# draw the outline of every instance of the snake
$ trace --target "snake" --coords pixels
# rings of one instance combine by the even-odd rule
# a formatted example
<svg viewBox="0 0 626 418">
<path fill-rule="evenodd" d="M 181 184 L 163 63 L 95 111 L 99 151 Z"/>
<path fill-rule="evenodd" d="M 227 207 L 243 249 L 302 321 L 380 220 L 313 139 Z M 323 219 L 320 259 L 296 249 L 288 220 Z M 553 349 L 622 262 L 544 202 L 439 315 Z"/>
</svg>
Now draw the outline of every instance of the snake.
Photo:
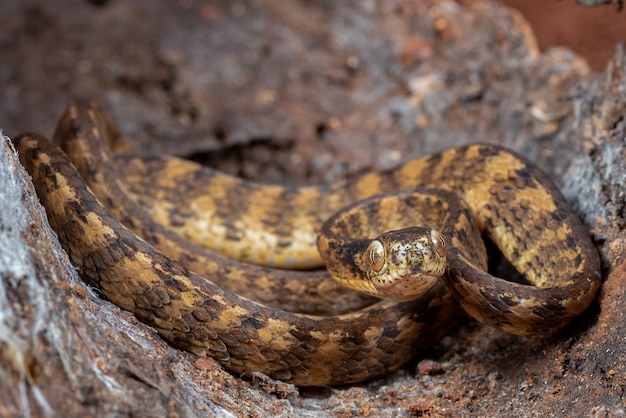
<svg viewBox="0 0 626 418">
<path fill-rule="evenodd" d="M 73 104 L 62 117 L 54 138 L 59 146 L 35 134 L 22 135 L 15 140 L 22 164 L 29 172 L 53 228 L 83 278 L 119 306 L 133 312 L 174 345 L 199 355 L 210 356 L 235 373 L 263 372 L 269 376 L 303 386 L 322 386 L 357 382 L 393 371 L 445 334 L 454 323 L 460 304 L 467 313 L 484 323 L 517 335 L 541 335 L 555 332 L 588 307 L 601 283 L 600 260 L 587 231 L 549 177 L 526 159 L 497 145 L 479 144 L 453 148 L 405 163 L 397 168 L 369 174 L 344 182 L 310 187 L 292 188 L 248 182 L 207 169 L 169 170 L 186 165 L 181 159 L 133 156 L 124 145 L 113 122 L 94 105 Z M 298 257 L 313 266 L 330 251 L 328 270 L 350 273 L 360 269 L 366 259 L 370 273 L 364 280 L 350 280 L 376 295 L 380 291 L 371 285 L 371 270 L 395 270 L 382 254 L 399 238 L 417 233 L 434 245 L 430 255 L 445 255 L 446 261 L 442 278 L 421 286 L 424 293 L 407 302 L 383 299 L 350 313 L 322 316 L 292 312 L 258 303 L 216 285 L 234 268 L 236 280 L 246 276 L 268 280 L 290 274 L 296 281 L 317 275 L 320 280 L 326 273 L 284 270 L 238 262 L 205 249 L 211 267 L 200 276 L 132 232 L 99 202 L 124 210 L 112 195 L 95 198 L 99 190 L 106 190 L 117 175 L 131 179 L 129 171 L 109 177 L 96 169 L 98 159 L 82 146 L 87 136 L 123 151 L 115 161 L 125 161 L 130 168 L 170 177 L 145 177 L 143 195 L 147 178 L 159 187 L 178 184 L 183 209 L 198 189 L 204 198 L 215 199 L 208 207 L 225 232 L 218 246 L 241 240 L 253 224 L 273 240 L 260 240 L 265 248 L 287 248 L 280 256 L 287 267 Z M 480 238 L 473 238 L 472 227 L 492 241 L 529 283 L 514 283 L 488 275 Z M 411 227 L 383 234 L 369 230 L 372 217 L 434 222 L 437 230 Z M 356 247 L 340 245 L 346 229 L 379 234 L 375 239 L 357 240 Z M 289 236 L 303 236 L 298 242 L 320 247 L 321 256 L 312 257 L 299 246 L 291 247 Z M 395 211 L 399 202 L 410 202 L 422 208 L 398 212 L 419 214 L 412 219 Z M 146 211 L 137 216 L 147 225 L 164 227 Z M 139 194 L 141 181 L 123 183 Z M 275 265 L 265 253 L 261 253 L 259 264 Z M 233 253 L 253 252 L 242 243 Z M 319 233 L 319 239 L 312 239 L 308 231 Z"/>
<path fill-rule="evenodd" d="M 303 272 L 265 269 L 249 265 L 244 266 L 183 238 L 153 219 L 143 206 L 137 203 L 128 189 L 129 183 L 118 175 L 119 169 L 112 161 L 111 150 L 128 150 L 129 144 L 112 123 L 106 114 L 91 106 L 71 106 L 60 120 L 55 141 L 71 159 L 73 163 L 96 196 L 115 217 L 134 232 L 170 257 L 183 263 L 187 268 L 204 277 L 211 277 L 213 282 L 234 292 L 272 307 L 295 312 L 330 315 L 348 312 L 372 303 L 372 299 L 355 292 L 350 292 L 330 279 L 326 272 Z"/>
</svg>

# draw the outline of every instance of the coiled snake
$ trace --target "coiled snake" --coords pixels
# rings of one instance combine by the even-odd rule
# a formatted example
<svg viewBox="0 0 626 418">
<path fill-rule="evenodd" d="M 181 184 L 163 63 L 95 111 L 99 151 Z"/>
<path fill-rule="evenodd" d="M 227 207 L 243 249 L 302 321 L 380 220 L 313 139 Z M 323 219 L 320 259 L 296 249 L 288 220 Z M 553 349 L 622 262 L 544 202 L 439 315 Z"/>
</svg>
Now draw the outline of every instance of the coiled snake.
<svg viewBox="0 0 626 418">
<path fill-rule="evenodd" d="M 459 304 L 481 322 L 521 336 L 554 332 L 584 310 L 593 299 L 601 281 L 599 259 L 588 234 L 549 178 L 525 159 L 494 145 L 473 145 L 456 148 L 409 162 L 393 170 L 369 174 L 349 182 L 306 188 L 286 188 L 249 183 L 173 158 L 142 158 L 126 152 L 111 158 L 106 149 L 128 152 L 128 144 L 106 115 L 93 105 L 74 104 L 63 115 L 54 138 L 62 150 L 39 135 L 25 134 L 15 140 L 22 164 L 27 168 L 53 228 L 83 278 L 117 305 L 136 314 L 175 346 L 215 359 L 235 373 L 259 372 L 300 385 L 327 385 L 356 382 L 392 371 L 442 336 L 456 322 Z M 365 299 L 327 284 L 326 273 L 279 270 L 237 262 L 181 238 L 169 228 L 206 222 L 195 208 L 203 204 L 213 226 L 207 226 L 217 250 L 240 256 L 255 253 L 245 241 L 253 237 L 279 257 L 275 259 L 260 251 L 260 264 L 279 265 L 304 261 L 304 265 L 315 265 L 319 257 L 309 255 L 320 230 L 319 249 L 329 260 L 329 269 L 348 274 L 366 260 L 376 269 L 395 270 L 384 260 L 367 252 L 371 239 L 343 242 L 345 229 L 371 236 L 384 232 L 371 225 L 371 215 L 404 222 L 398 228 L 424 222 L 440 231 L 448 246 L 441 248 L 438 234 L 426 229 L 417 231 L 430 243 L 430 256 L 445 255 L 447 262 L 442 280 L 432 280 L 415 300 L 404 302 Z M 485 272 L 486 261 L 478 231 L 490 238 L 530 284 L 525 286 L 493 277 Z M 395 245 L 415 228 L 380 236 L 374 250 L 418 248 L 414 245 Z M 274 280 L 284 289 L 302 290 L 302 282 L 312 286 L 282 306 Z M 325 295 L 344 294 L 348 302 L 337 308 L 323 308 Z M 329 317 L 286 311 L 308 296 L 316 301 L 303 310 Z M 225 289 L 218 283 L 260 300 L 264 305 Z M 415 189 L 374 197 L 381 192 Z M 341 208 L 346 212 L 324 221 Z"/>
</svg>

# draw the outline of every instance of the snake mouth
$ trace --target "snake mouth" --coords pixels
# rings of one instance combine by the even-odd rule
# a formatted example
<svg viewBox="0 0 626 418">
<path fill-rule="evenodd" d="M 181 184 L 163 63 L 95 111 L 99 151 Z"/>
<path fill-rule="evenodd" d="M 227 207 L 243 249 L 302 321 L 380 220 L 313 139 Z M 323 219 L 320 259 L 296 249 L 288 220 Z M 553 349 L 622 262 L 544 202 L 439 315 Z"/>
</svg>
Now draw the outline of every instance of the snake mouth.
<svg viewBox="0 0 626 418">
<path fill-rule="evenodd" d="M 437 283 L 438 277 L 428 274 L 420 272 L 414 274 L 411 272 L 405 276 L 400 276 L 385 288 L 385 298 L 388 298 L 403 302 L 411 301 L 423 296 L 425 294 Z"/>
<path fill-rule="evenodd" d="M 405 277 L 412 276 L 428 274 L 429 273 L 425 271 L 424 267 L 420 265 L 416 265 L 416 266 L 411 267 Z"/>
</svg>

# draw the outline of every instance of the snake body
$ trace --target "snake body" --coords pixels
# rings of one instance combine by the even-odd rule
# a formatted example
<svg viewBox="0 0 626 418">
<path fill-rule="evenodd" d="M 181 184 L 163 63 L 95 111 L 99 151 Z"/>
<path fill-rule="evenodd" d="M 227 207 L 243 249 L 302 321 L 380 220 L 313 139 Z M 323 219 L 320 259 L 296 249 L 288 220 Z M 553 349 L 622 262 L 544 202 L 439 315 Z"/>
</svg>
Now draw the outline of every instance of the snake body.
<svg viewBox="0 0 626 418">
<path fill-rule="evenodd" d="M 409 303 L 399 303 L 387 300 L 346 315 L 319 317 L 293 313 L 264 306 L 232 293 L 189 271 L 181 264 L 167 257 L 126 228 L 101 205 L 63 152 L 46 139 L 35 135 L 25 135 L 15 139 L 21 161 L 31 175 L 38 195 L 45 207 L 51 225 L 57 232 L 59 239 L 83 278 L 98 289 L 115 304 L 136 314 L 139 319 L 156 328 L 161 336 L 175 345 L 199 355 L 213 357 L 234 373 L 262 372 L 272 377 L 299 385 L 320 386 L 362 381 L 395 370 L 418 352 L 439 339 L 452 325 L 458 309 L 443 283 L 436 285 L 422 297 Z"/>
<path fill-rule="evenodd" d="M 242 264 L 210 251 L 183 238 L 154 220 L 142 205 L 137 203 L 127 189 L 130 184 L 118 176 L 119 170 L 112 160 L 109 150 L 128 150 L 128 143 L 104 113 L 93 107 L 76 105 L 69 108 L 59 122 L 55 141 L 70 158 L 91 190 L 116 219 L 171 258 L 181 262 L 190 270 L 204 277 L 210 277 L 213 282 L 237 294 L 257 301 L 269 306 L 289 311 L 313 314 L 332 315 L 349 312 L 372 303 L 372 299 L 355 292 L 348 291 L 330 279 L 327 272 L 304 272 L 276 270 Z"/>
<path fill-rule="evenodd" d="M 498 246 L 502 253 L 531 285 L 525 286 L 497 279 L 477 269 L 477 263 L 459 253 L 450 259 L 454 267 L 445 277 L 465 310 L 479 321 L 514 334 L 525 335 L 552 333 L 580 313 L 591 303 L 601 282 L 599 258 L 587 231 L 548 176 L 525 158 L 498 146 L 483 143 L 450 149 L 408 162 L 394 169 L 365 175 L 351 181 L 311 187 L 287 188 L 248 182 L 175 157 L 159 157 L 143 158 L 128 154 L 119 154 L 115 160 L 132 196 L 143 204 L 158 221 L 169 226 L 180 234 L 226 255 L 253 263 L 272 266 L 306 268 L 323 264 L 315 247 L 318 233 L 327 219 L 342 208 L 356 201 L 382 192 L 427 186 L 434 186 L 455 192 L 466 202 L 480 231 Z M 341 264 L 335 269 L 347 271 L 350 265 Z M 379 216 L 388 217 L 390 212 L 384 210 Z M 225 206 L 219 205 L 221 201 L 231 202 Z"/>
<path fill-rule="evenodd" d="M 327 385 L 355 382 L 394 370 L 449 329 L 457 312 L 456 298 L 468 313 L 485 323 L 519 335 L 543 334 L 555 331 L 588 307 L 600 284 L 599 259 L 587 232 L 548 177 L 524 158 L 494 145 L 474 145 L 452 149 L 406 163 L 397 169 L 366 175 L 352 181 L 315 187 L 287 188 L 246 182 L 171 158 L 141 158 L 128 153 L 116 157 L 117 167 L 128 167 L 122 174 L 130 193 L 151 202 L 152 214 L 129 215 L 138 205 L 105 191 L 115 187 L 126 193 L 115 173 L 101 171 L 99 155 L 89 151 L 89 141 L 97 140 L 113 149 L 128 151 L 118 130 L 98 108 L 75 104 L 65 114 L 54 137 L 66 153 L 37 135 L 25 135 L 16 140 L 22 163 L 32 175 L 38 194 L 61 241 L 83 277 L 110 300 L 156 328 L 165 339 L 196 354 L 212 356 L 230 370 L 243 373 L 256 370 L 298 385 Z M 434 282 L 424 295 L 405 303 L 383 300 L 348 314 L 323 317 L 293 313 L 255 303 L 215 285 L 226 277 L 237 281 L 247 276 L 264 280 L 307 280 L 319 273 L 279 271 L 235 262 L 207 251 L 204 279 L 155 249 L 124 226 L 95 198 L 122 214 L 128 226 L 156 242 L 163 236 L 159 229 L 197 219 L 195 210 L 180 217 L 182 208 L 204 207 L 219 227 L 210 229 L 219 250 L 267 265 L 317 265 L 320 256 L 310 256 L 320 230 L 320 251 L 334 250 L 343 228 L 357 225 L 364 210 L 350 203 L 382 192 L 434 185 L 446 190 L 420 190 L 417 195 L 398 194 L 400 200 L 429 199 L 443 206 L 450 219 L 437 222 L 448 242 L 447 265 L 443 280 Z M 470 235 L 471 225 L 491 239 L 531 285 L 509 283 L 487 274 L 480 244 Z M 256 237 L 279 256 L 252 255 L 250 237 Z M 323 224 L 334 212 L 346 206 L 358 215 Z M 390 215 L 378 197 L 366 203 L 382 217 Z M 333 268 L 343 271 L 353 268 L 340 253 Z M 180 197 L 178 211 L 172 209 L 175 187 Z M 157 222 L 150 218 L 160 210 L 165 216 Z M 82 174 L 76 172 L 67 155 Z M 323 275 L 313 279 L 323 282 Z"/>
</svg>

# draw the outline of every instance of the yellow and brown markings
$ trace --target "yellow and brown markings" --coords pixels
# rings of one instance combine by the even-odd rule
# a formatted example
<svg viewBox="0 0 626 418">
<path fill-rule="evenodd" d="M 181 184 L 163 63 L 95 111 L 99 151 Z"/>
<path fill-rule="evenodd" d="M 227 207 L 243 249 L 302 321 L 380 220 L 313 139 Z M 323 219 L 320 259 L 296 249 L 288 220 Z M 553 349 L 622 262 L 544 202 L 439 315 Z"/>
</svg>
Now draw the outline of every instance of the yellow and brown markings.
<svg viewBox="0 0 626 418">
<path fill-rule="evenodd" d="M 217 173 L 208 169 L 183 160 L 170 158 L 169 166 L 185 165 L 189 173 L 193 173 L 193 181 L 182 179 L 174 184 L 185 184 L 184 190 L 174 194 L 176 187 L 157 187 L 174 193 L 163 193 L 160 200 L 151 199 L 151 205 L 156 207 L 166 200 L 173 208 L 180 199 L 183 207 L 192 207 L 196 197 L 210 198 L 207 187 L 221 187 L 220 183 L 227 184 L 231 208 L 240 207 L 239 211 L 221 211 L 212 221 L 249 229 L 253 231 L 274 232 L 285 239 L 269 251 L 276 257 L 268 264 L 286 267 L 302 262 L 302 267 L 309 267 L 316 258 L 315 235 L 325 220 L 333 213 L 356 200 L 386 191 L 425 186 L 435 186 L 458 193 L 466 202 L 479 229 L 496 243 L 502 252 L 532 285 L 543 288 L 564 287 L 581 295 L 575 299 L 587 302 L 599 285 L 599 259 L 588 235 L 560 193 L 546 175 L 525 159 L 497 146 L 479 144 L 452 149 L 411 161 L 397 168 L 380 173 L 372 173 L 345 183 L 299 188 L 284 188 L 256 184 L 219 174 L 220 180 L 212 182 Z M 262 254 L 268 254 L 268 240 L 238 240 L 236 246 L 232 245 L 238 236 L 231 234 L 224 237 L 213 237 L 228 255 L 264 264 L 262 259 L 247 259 L 248 255 L 257 253 L 256 242 L 261 243 Z M 576 315 L 584 304 L 561 298 L 559 303 L 579 307 L 567 311 L 569 317 Z M 193 227 L 202 214 L 190 210 L 183 224 Z M 252 197 L 239 197 L 237 184 L 253 190 Z M 153 189 L 144 184 L 136 188 L 146 195 Z M 168 178 L 167 172 L 154 173 L 156 181 Z M 126 178 L 126 182 L 131 189 L 137 184 L 136 179 Z M 300 239 L 290 245 L 289 235 Z M 267 200 L 259 199 L 265 193 L 272 198 Z"/>
<path fill-rule="evenodd" d="M 396 368 L 418 349 L 448 330 L 456 303 L 451 300 L 451 293 L 471 315 L 485 323 L 519 335 L 552 333 L 588 306 L 600 284 L 599 259 L 587 232 L 549 178 L 525 159 L 497 146 L 475 145 L 451 149 L 407 163 L 394 170 L 369 174 L 349 182 L 302 188 L 287 188 L 250 183 L 174 158 L 141 158 L 131 154 L 131 147 L 104 113 L 92 106 L 73 105 L 61 120 L 55 138 L 82 174 L 74 173 L 64 154 L 37 138 L 26 136 L 18 140 L 22 162 L 30 170 L 54 227 L 63 229 L 59 237 L 87 281 L 101 287 L 106 296 L 156 327 L 166 339 L 197 354 L 214 356 L 233 372 L 258 371 L 302 385 L 345 383 L 376 376 Z M 353 313 L 325 318 L 297 314 L 261 305 L 222 289 L 216 283 L 280 305 L 273 296 L 286 294 L 288 289 L 298 292 L 285 306 L 311 298 L 320 306 L 328 299 L 326 274 L 272 270 L 234 262 L 173 234 L 170 228 L 187 237 L 207 243 L 226 254 L 267 265 L 312 267 L 320 261 L 315 249 L 316 235 L 325 220 L 340 208 L 378 193 L 432 185 L 453 192 L 467 203 L 467 212 L 449 224 L 474 223 L 532 284 L 527 286 L 507 282 L 484 273 L 483 243 L 465 228 L 448 232 L 446 287 L 440 281 L 425 295 L 410 303 L 379 302 Z M 169 255 L 176 253 L 183 265 L 166 257 L 119 224 L 119 220 Z M 380 203 L 369 215 L 396 218 L 391 206 Z M 106 211 L 86 188 L 85 181 L 112 214 Z M 124 151 L 112 161 L 103 143 L 112 150 Z M 366 208 L 354 217 L 364 223 Z M 355 305 L 363 307 L 369 301 L 356 299 Z M 445 207 L 447 203 L 439 203 L 431 201 L 428 205 Z M 309 280 L 312 291 L 299 285 Z M 203 278 L 183 268 L 202 272 Z"/>
<path fill-rule="evenodd" d="M 154 220 L 146 211 L 144 207 L 132 199 L 126 189 L 126 184 L 120 181 L 104 145 L 114 141 L 102 136 L 113 129 L 95 129 L 104 116 L 90 108 L 70 107 L 61 120 L 55 140 L 70 158 L 92 191 L 111 213 L 123 224 L 170 257 L 181 262 L 190 270 L 204 277 L 212 277 L 214 282 L 238 294 L 277 308 L 311 314 L 334 315 L 352 311 L 372 303 L 372 298 L 349 290 L 330 280 L 327 272 L 303 272 L 271 269 L 243 264 L 210 251 L 178 235 Z M 118 147 L 124 144 L 117 140 Z M 186 183 L 181 183 L 182 190 Z"/>
<path fill-rule="evenodd" d="M 487 258 L 484 244 L 467 206 L 455 193 L 440 189 L 417 188 L 410 191 L 406 190 L 374 196 L 357 202 L 340 210 L 322 225 L 318 241 L 319 252 L 333 278 L 352 288 L 377 296 L 398 300 L 410 300 L 441 280 L 446 268 L 446 244 L 454 245 L 458 247 L 473 260 L 477 268 L 487 270 Z M 355 239 L 351 237 L 375 237 L 375 239 Z M 390 231 L 391 224 L 396 230 Z"/>
<path fill-rule="evenodd" d="M 59 234 L 59 238 L 83 278 L 90 284 L 99 288 L 108 299 L 120 306 L 135 313 L 141 320 L 155 327 L 163 337 L 173 344 L 198 354 L 214 357 L 230 370 L 237 373 L 256 371 L 300 385 L 326 385 L 354 382 L 380 375 L 398 368 L 420 349 L 437 340 L 450 327 L 448 315 L 457 313 L 455 305 L 442 283 L 421 298 L 409 303 L 383 301 L 349 314 L 327 317 L 297 314 L 267 307 L 236 295 L 212 283 L 213 276 L 204 278 L 190 272 L 181 264 L 165 256 L 126 228 L 99 203 L 61 150 L 45 139 L 32 135 L 17 137 L 16 144 L 22 163 L 32 176 L 39 197 L 46 209 L 51 225 Z"/>
<path fill-rule="evenodd" d="M 273 211 L 280 207 L 282 224 L 272 224 L 279 231 L 292 231 L 293 236 L 308 237 L 296 247 L 282 246 L 272 248 L 271 253 L 277 257 L 268 264 L 292 266 L 301 254 L 316 254 L 311 237 L 333 213 L 355 201 L 383 192 L 427 186 L 432 186 L 455 192 L 466 202 L 478 228 L 496 244 L 504 255 L 533 286 L 521 287 L 499 282 L 499 290 L 508 294 L 527 290 L 531 292 L 517 298 L 507 298 L 510 304 L 518 303 L 516 316 L 525 318 L 529 323 L 523 327 L 517 318 L 512 326 L 498 319 L 501 309 L 497 308 L 488 314 L 481 311 L 476 301 L 491 299 L 491 305 L 502 306 L 493 300 L 497 295 L 491 282 L 499 279 L 483 276 L 489 282 L 473 286 L 468 285 L 454 294 L 466 302 L 463 306 L 476 318 L 490 325 L 500 326 L 511 332 L 523 334 L 538 332 L 538 325 L 546 332 L 552 332 L 580 313 L 590 302 L 600 284 L 599 258 L 587 232 L 550 179 L 540 170 L 520 156 L 498 146 L 478 144 L 448 150 L 408 162 L 398 168 L 379 173 L 371 173 L 349 182 L 313 187 L 291 189 L 288 196 L 298 196 L 297 205 L 291 200 L 274 199 L 270 205 Z M 174 205 L 180 200 L 186 206 L 198 196 L 207 196 L 206 186 L 214 174 L 212 169 L 195 165 L 194 178 L 203 180 L 188 184 L 187 193 L 177 193 L 165 183 L 166 173 L 151 169 L 148 163 L 142 167 L 156 177 L 159 188 L 167 190 L 158 200 L 154 198 L 149 184 L 141 181 L 141 170 L 129 169 L 123 173 L 133 195 L 143 199 L 148 207 L 157 208 L 162 204 Z M 258 223 L 268 208 L 239 199 L 247 214 L 256 213 L 258 217 L 248 216 L 252 229 L 265 227 Z M 549 294 L 559 294 L 558 299 L 550 298 L 551 303 L 556 303 L 554 315 L 547 315 L 537 306 L 543 304 Z M 244 257 L 255 252 L 253 241 L 244 254 L 233 248 L 224 250 L 230 257 Z M 192 228 L 203 215 L 199 213 L 188 213 L 183 226 Z M 168 158 L 171 165 L 186 165 L 191 173 L 194 163 L 174 158 Z M 263 193 L 265 186 L 257 184 L 255 194 Z M 351 280 L 355 287 L 373 285 Z M 307 256 L 307 262 L 302 265 L 309 267 L 313 256 Z M 240 180 L 232 178 L 231 188 Z M 139 164 L 143 159 L 133 157 Z M 467 296 L 470 291 L 474 292 L 474 297 Z M 235 192 L 230 197 L 237 200 Z M 482 291 L 485 296 L 475 296 Z M 238 216 L 232 212 L 227 216 Z M 228 244 L 226 236 L 222 242 Z M 263 262 L 258 259 L 247 261 Z"/>
</svg>

